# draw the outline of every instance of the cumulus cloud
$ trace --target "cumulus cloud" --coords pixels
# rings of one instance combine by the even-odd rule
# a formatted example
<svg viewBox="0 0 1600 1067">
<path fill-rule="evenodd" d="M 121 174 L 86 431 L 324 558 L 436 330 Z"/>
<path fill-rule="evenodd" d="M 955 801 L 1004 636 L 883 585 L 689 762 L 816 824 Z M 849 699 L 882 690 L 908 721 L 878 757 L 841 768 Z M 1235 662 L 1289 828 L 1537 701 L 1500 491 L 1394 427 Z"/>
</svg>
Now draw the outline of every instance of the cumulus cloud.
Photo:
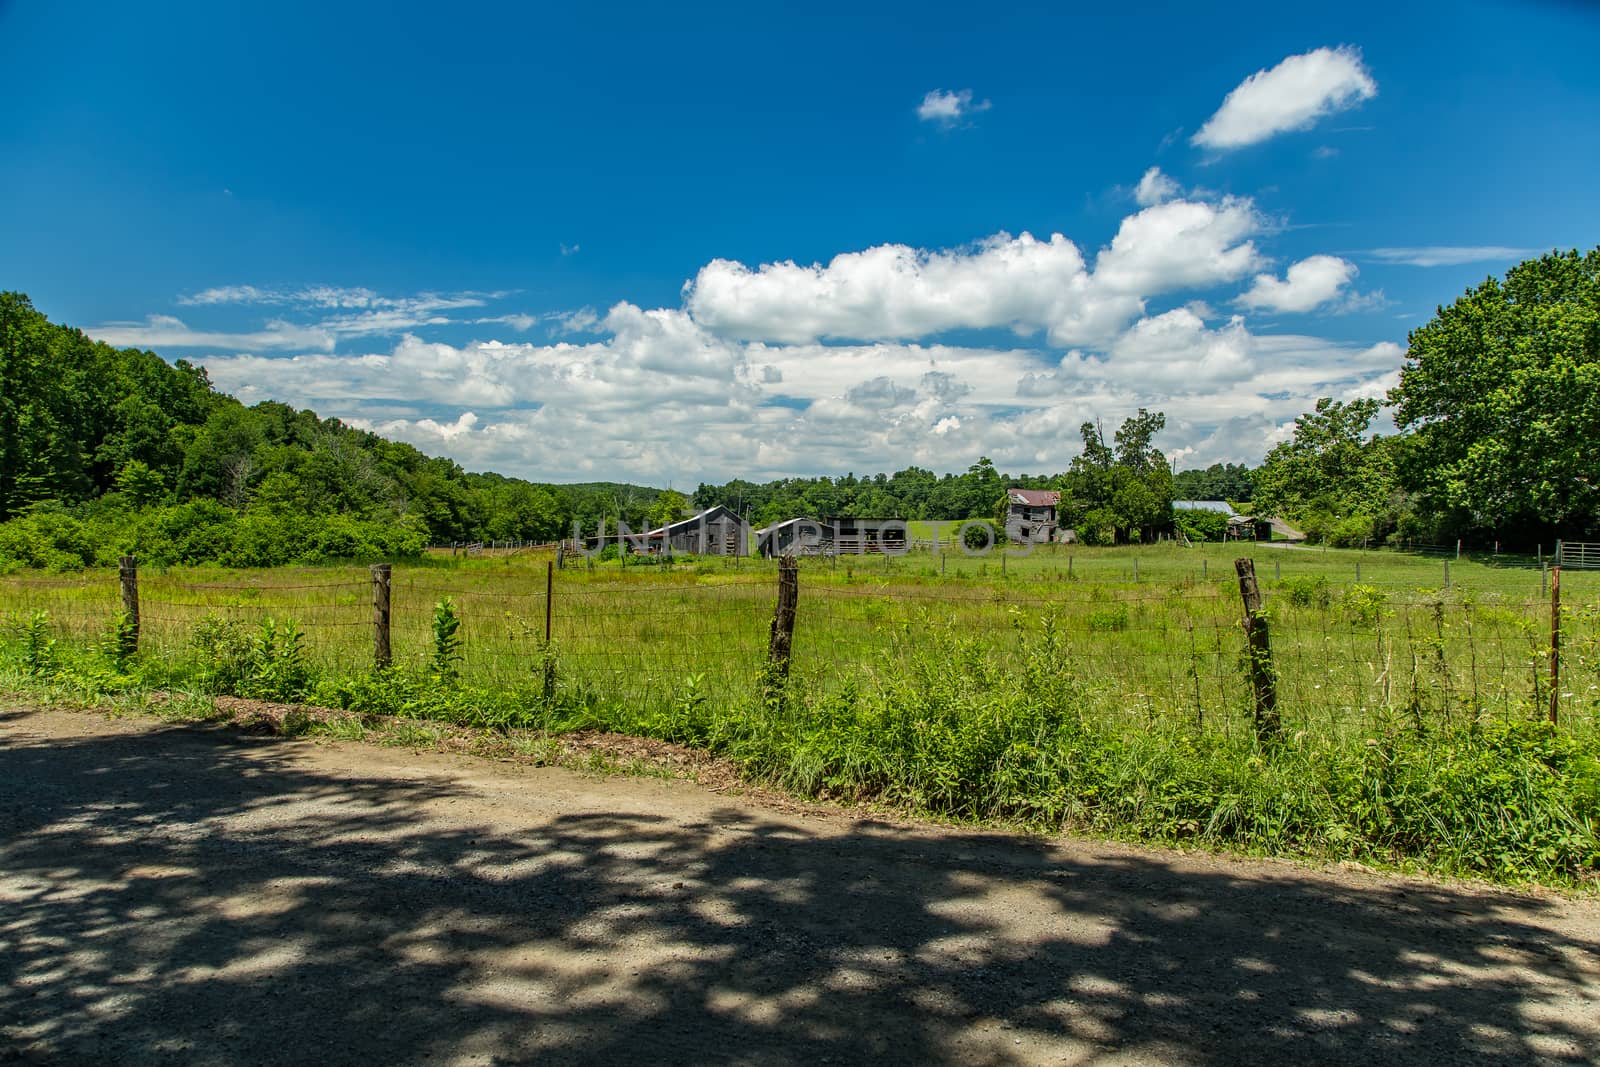
<svg viewBox="0 0 1600 1067">
<path fill-rule="evenodd" d="M 698 323 L 739 338 L 796 343 L 825 338 L 861 340 L 917 338 L 956 328 L 1009 328 L 1025 333 L 1082 318 L 1087 300 L 1088 277 L 1083 257 L 1075 244 L 1058 233 L 1046 240 L 1000 233 L 970 248 L 935 253 L 895 243 L 838 255 L 827 264 L 798 265 L 792 261 L 764 264 L 754 270 L 739 262 L 719 259 L 702 268 L 686 291 L 686 305 Z"/>
<path fill-rule="evenodd" d="M 1325 48 L 1287 57 L 1276 66 L 1253 73 L 1229 93 L 1218 110 L 1190 140 L 1195 145 L 1220 151 L 1256 144 L 1281 133 L 1310 127 L 1323 117 L 1354 106 L 1377 95 L 1377 84 L 1353 47 Z"/>
<path fill-rule="evenodd" d="M 1215 204 L 1190 200 L 1177 200 L 1150 206 L 1123 220 L 1109 247 L 1097 256 L 1094 275 L 1097 286 L 1110 291 L 1148 296 L 1186 288 L 1202 288 L 1236 280 L 1259 265 L 1261 258 L 1250 237 L 1265 225 L 1248 199 L 1229 197 Z"/>
<path fill-rule="evenodd" d="M 1146 207 L 1173 199 L 1179 195 L 1180 189 L 1176 181 L 1162 172 L 1159 167 L 1152 166 L 1144 174 L 1134 190 L 1135 201 L 1142 207 Z"/>
<path fill-rule="evenodd" d="M 1167 411 L 1172 430 L 1162 446 L 1193 448 L 1192 462 L 1260 459 L 1264 427 L 1287 424 L 1317 396 L 1382 391 L 1404 356 L 1393 343 L 1363 349 L 1305 336 L 1253 336 L 1239 317 L 1212 326 L 1193 306 L 1141 317 L 1102 348 L 1056 355 L 1040 349 L 883 342 L 852 344 L 739 342 L 706 329 L 681 309 L 645 309 L 623 302 L 605 314 L 590 342 L 442 344 L 407 335 L 387 350 L 355 355 L 311 353 L 287 357 L 244 355 L 203 359 L 215 382 L 247 402 L 280 398 L 452 457 L 470 467 L 551 479 L 623 478 L 648 481 L 765 477 L 905 465 L 958 470 L 985 453 L 1010 470 L 1063 470 L 1077 450 L 1077 424 L 1098 415 L 1113 424 L 1142 405 Z M 1226 425 L 1255 427 L 1249 434 L 1223 434 Z"/>
<path fill-rule="evenodd" d="M 1043 330 L 1052 345 L 1103 344 L 1143 311 L 1146 298 L 1181 289 L 1207 287 L 1237 280 L 1261 263 L 1250 237 L 1264 226 L 1249 200 L 1230 197 L 1216 203 L 1180 199 L 1152 205 L 1123 220 L 1110 245 L 1098 253 L 1092 274 L 1077 246 L 1058 232 L 1047 240 L 999 233 L 970 247 L 936 252 L 894 244 L 838 255 L 826 264 L 768 263 L 753 269 L 739 262 L 719 259 L 705 266 L 685 289 L 685 305 L 698 323 L 734 338 L 792 343 L 824 339 L 857 340 L 916 339 L 955 329 L 1009 329 L 1025 337 Z"/>
<path fill-rule="evenodd" d="M 1249 289 L 1238 298 L 1242 306 L 1278 312 L 1307 312 L 1337 300 L 1358 273 L 1356 266 L 1347 260 L 1329 255 L 1315 255 L 1291 264 L 1282 280 L 1271 274 L 1258 274 Z"/>
<path fill-rule="evenodd" d="M 973 92 L 970 88 L 956 91 L 934 90 L 927 93 L 916 110 L 918 118 L 924 121 L 936 123 L 946 128 L 959 124 L 974 114 L 987 110 L 992 106 L 989 100 L 975 101 Z"/>
<path fill-rule="evenodd" d="M 1518 260 L 1539 254 L 1540 249 L 1497 246 L 1422 246 L 1418 247 L 1376 248 L 1367 253 L 1373 258 L 1388 263 L 1424 267 L 1463 265 L 1476 262 Z"/>
</svg>

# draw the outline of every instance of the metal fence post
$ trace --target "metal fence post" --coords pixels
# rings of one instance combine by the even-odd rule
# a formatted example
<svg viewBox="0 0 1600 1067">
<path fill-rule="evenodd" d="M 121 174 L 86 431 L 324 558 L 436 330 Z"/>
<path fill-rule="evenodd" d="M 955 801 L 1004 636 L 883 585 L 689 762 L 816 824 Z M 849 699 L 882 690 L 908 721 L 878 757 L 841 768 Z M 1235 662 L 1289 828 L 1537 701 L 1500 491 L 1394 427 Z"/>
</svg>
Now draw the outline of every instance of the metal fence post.
<svg viewBox="0 0 1600 1067">
<path fill-rule="evenodd" d="M 376 669 L 387 669 L 392 662 L 390 626 L 391 604 L 391 564 L 373 564 L 370 569 L 373 585 L 374 662 Z"/>
<path fill-rule="evenodd" d="M 119 628 L 118 640 L 120 653 L 129 657 L 137 651 L 140 629 L 140 611 L 136 559 L 131 554 L 119 558 L 119 576 L 125 624 Z"/>
</svg>

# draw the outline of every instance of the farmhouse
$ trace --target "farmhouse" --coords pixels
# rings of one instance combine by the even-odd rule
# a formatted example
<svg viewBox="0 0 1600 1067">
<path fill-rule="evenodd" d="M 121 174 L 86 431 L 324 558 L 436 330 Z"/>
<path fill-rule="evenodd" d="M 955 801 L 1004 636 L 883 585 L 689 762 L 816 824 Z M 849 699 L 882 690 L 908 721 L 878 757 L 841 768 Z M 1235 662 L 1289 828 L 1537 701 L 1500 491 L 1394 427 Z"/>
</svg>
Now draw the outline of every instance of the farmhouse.
<svg viewBox="0 0 1600 1067">
<path fill-rule="evenodd" d="M 1057 511 L 1060 500 L 1059 492 L 1051 490 L 1034 490 L 1011 488 L 1007 492 L 1007 510 L 1005 528 L 1007 538 L 1014 542 L 1048 543 L 1057 539 Z"/>
</svg>

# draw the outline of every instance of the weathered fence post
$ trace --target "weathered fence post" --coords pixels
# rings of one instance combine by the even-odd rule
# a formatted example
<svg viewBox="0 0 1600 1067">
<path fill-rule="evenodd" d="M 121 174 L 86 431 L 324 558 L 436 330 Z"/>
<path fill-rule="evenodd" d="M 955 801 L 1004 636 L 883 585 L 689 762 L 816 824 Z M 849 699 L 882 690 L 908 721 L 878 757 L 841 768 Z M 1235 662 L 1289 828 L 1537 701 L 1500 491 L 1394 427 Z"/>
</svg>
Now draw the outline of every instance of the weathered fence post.
<svg viewBox="0 0 1600 1067">
<path fill-rule="evenodd" d="M 1448 590 L 1450 587 L 1450 575 L 1449 560 L 1445 560 L 1443 564 L 1444 568 L 1444 588 Z"/>
<path fill-rule="evenodd" d="M 798 595 L 798 561 L 792 554 L 780 557 L 779 570 L 778 596 L 770 633 L 766 691 L 769 700 L 782 688 L 789 674 Z"/>
<path fill-rule="evenodd" d="M 1558 720 L 1560 689 L 1560 566 L 1558 563 L 1551 571 L 1551 624 L 1549 720 L 1553 726 Z"/>
<path fill-rule="evenodd" d="M 119 558 L 119 576 L 125 621 L 118 634 L 119 650 L 124 656 L 130 656 L 137 652 L 140 628 L 140 612 L 136 560 L 131 554 Z"/>
<path fill-rule="evenodd" d="M 379 670 L 388 668 L 392 662 L 390 631 L 391 599 L 391 564 L 373 564 L 370 569 L 373 583 L 374 663 Z"/>
<path fill-rule="evenodd" d="M 1262 600 L 1252 558 L 1238 558 L 1236 564 L 1245 615 L 1243 623 L 1248 640 L 1248 661 L 1254 697 L 1254 716 L 1256 733 L 1259 740 L 1265 742 L 1278 735 L 1280 723 L 1277 707 L 1276 678 L 1272 660 L 1268 619 L 1262 609 Z"/>
<path fill-rule="evenodd" d="M 547 563 L 544 641 L 542 661 L 543 683 L 543 695 L 547 706 L 553 701 L 555 689 L 555 662 L 551 647 L 553 627 L 553 601 L 555 565 L 553 561 Z"/>
</svg>

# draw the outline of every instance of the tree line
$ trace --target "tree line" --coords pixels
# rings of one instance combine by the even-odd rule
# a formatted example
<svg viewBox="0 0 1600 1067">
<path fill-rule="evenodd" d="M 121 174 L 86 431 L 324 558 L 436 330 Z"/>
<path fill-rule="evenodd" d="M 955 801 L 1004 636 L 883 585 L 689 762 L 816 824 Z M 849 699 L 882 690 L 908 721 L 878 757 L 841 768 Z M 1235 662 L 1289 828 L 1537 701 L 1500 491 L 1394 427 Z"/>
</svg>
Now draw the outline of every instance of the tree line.
<svg viewBox="0 0 1600 1067">
<path fill-rule="evenodd" d="M 569 533 L 574 521 L 594 525 L 602 517 L 643 527 L 659 491 L 626 484 L 546 485 L 490 474 L 468 474 L 451 460 L 277 402 L 248 406 L 213 388 L 204 369 L 182 360 L 170 364 L 152 352 L 112 347 L 46 318 L 19 292 L 0 293 L 0 566 L 86 566 L 130 551 L 157 563 L 217 562 L 242 566 L 417 555 L 430 543 L 490 540 L 554 540 Z"/>
</svg>

